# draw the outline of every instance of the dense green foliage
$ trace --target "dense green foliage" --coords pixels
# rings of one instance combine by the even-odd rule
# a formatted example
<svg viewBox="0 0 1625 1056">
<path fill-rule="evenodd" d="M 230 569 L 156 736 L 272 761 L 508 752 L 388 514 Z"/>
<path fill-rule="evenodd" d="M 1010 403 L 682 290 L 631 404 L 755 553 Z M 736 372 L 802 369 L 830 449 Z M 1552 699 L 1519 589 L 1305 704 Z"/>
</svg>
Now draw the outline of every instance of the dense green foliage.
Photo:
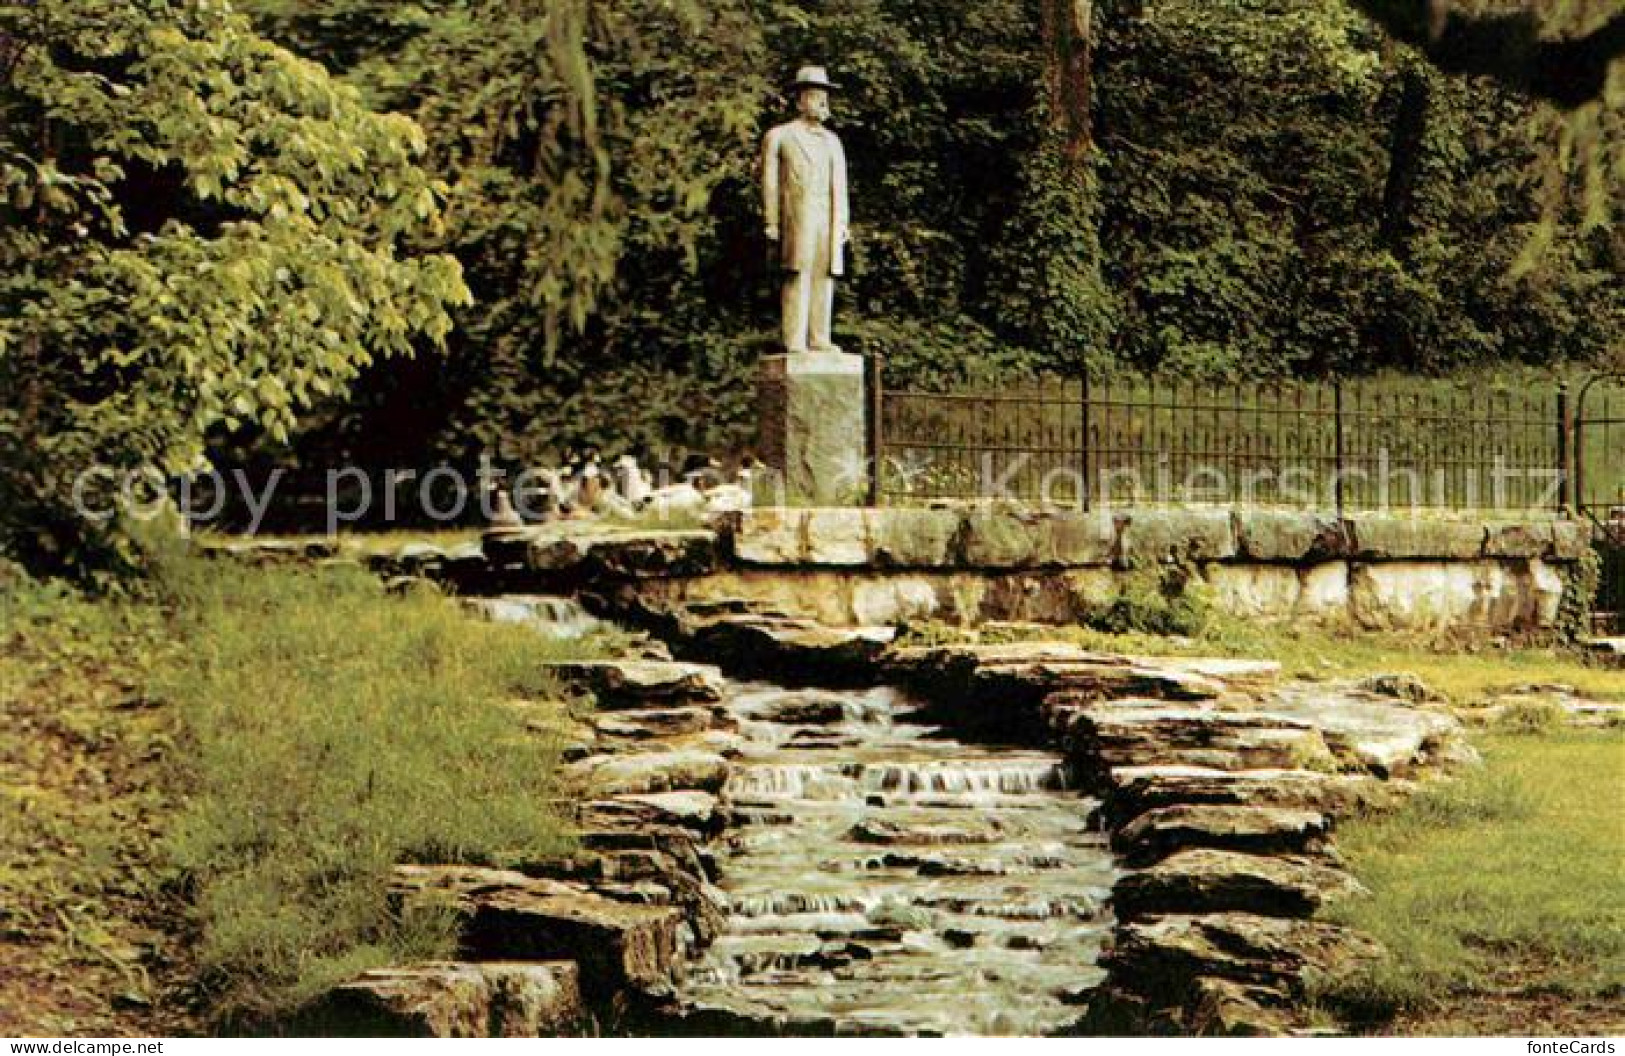
<svg viewBox="0 0 1625 1056">
<path fill-rule="evenodd" d="M 756 136 L 785 111 L 770 76 L 808 59 L 828 61 L 849 89 L 835 103 L 855 185 L 854 260 L 837 323 L 846 348 L 886 354 L 895 380 L 933 386 L 1092 363 L 1227 377 L 1395 368 L 1432 372 L 1497 362 L 1594 361 L 1608 354 L 1625 328 L 1625 245 L 1577 184 L 1587 179 L 1618 196 L 1618 169 L 1550 161 L 1557 135 L 1594 143 L 1617 133 L 1618 113 L 1595 106 L 1561 123 L 1485 82 L 1447 78 L 1339 1 L 1094 4 L 1090 146 L 1080 157 L 1056 131 L 1052 4 L 841 0 L 818 4 L 708 3 L 703 33 L 691 32 L 694 7 L 623 0 L 577 7 L 468 1 L 432 6 L 245 0 L 266 32 L 339 69 L 379 108 L 407 110 L 426 127 L 437 169 L 452 185 L 447 241 L 467 267 L 480 304 L 463 314 L 451 366 L 369 378 L 366 402 L 340 408 L 307 443 L 409 462 L 488 449 L 527 460 L 574 443 L 726 445 L 748 438 L 751 360 L 770 343 L 773 279 L 764 266 L 752 172 Z M 583 54 L 558 44 L 573 31 L 585 35 Z"/>
<path fill-rule="evenodd" d="M 200 461 L 209 432 L 252 424 L 276 442 L 292 435 L 299 413 L 321 398 L 343 395 L 363 365 L 442 341 L 452 325 L 448 309 L 469 300 L 455 257 L 408 257 L 400 245 L 407 232 L 433 232 L 439 211 L 439 186 L 415 161 L 426 149 L 422 132 L 406 117 L 376 115 L 322 68 L 262 39 L 226 4 L 148 0 L 53 0 L 49 3 L 0 6 L 0 459 L 0 503 L 6 524 L 28 526 L 8 543 L 73 562 L 85 525 L 71 510 L 75 480 L 89 466 L 180 473 Z"/>
</svg>

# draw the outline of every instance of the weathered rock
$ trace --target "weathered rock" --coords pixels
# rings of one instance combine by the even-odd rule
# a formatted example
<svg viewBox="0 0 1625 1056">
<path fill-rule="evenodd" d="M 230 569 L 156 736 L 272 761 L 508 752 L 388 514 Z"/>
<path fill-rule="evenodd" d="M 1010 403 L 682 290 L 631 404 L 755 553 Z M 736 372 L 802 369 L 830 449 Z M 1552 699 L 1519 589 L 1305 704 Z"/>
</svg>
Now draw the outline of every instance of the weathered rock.
<svg viewBox="0 0 1625 1056">
<path fill-rule="evenodd" d="M 1301 587 L 1297 604 L 1297 615 L 1305 619 L 1335 623 L 1347 619 L 1349 615 L 1349 565 L 1342 561 L 1331 561 L 1303 570 L 1300 576 Z"/>
<path fill-rule="evenodd" d="M 1343 976 L 1382 957 L 1382 948 L 1370 939 L 1343 927 L 1318 921 L 1237 913 L 1195 915 L 1175 914 L 1126 923 L 1118 927 L 1112 947 L 1102 958 L 1113 982 L 1150 997 L 1159 1006 L 1184 1006 L 1197 996 L 1196 981 L 1209 976 L 1282 990 L 1299 997 L 1313 978 Z"/>
<path fill-rule="evenodd" d="M 456 911 L 461 919 L 461 945 L 465 956 L 480 960 L 523 961 L 574 959 L 580 964 L 581 988 L 589 1001 L 608 1001 L 629 990 L 657 990 L 669 984 L 680 969 L 678 933 L 684 917 L 680 908 L 629 904 L 603 897 L 580 886 L 509 871 L 459 867 L 402 866 L 396 868 L 391 892 L 404 906 L 440 904 Z"/>
<path fill-rule="evenodd" d="M 567 767 L 567 773 L 582 778 L 590 789 L 602 795 L 623 795 L 645 793 L 660 793 L 693 789 L 716 793 L 726 783 L 730 766 L 722 756 L 711 752 L 678 750 L 590 757 Z"/>
<path fill-rule="evenodd" d="M 954 561 L 956 540 L 960 533 L 961 517 L 957 511 L 924 509 L 905 507 L 885 507 L 869 511 L 870 529 L 870 559 L 879 568 L 934 569 L 950 567 Z"/>
<path fill-rule="evenodd" d="M 585 1021 L 577 965 L 567 960 L 541 963 L 479 963 L 433 962 L 369 971 L 333 989 L 302 1018 L 308 1026 L 327 1036 L 462 1038 L 501 1037 L 511 1038 L 557 1036 L 580 1030 Z"/>
<path fill-rule="evenodd" d="M 792 681 L 820 684 L 844 684 L 871 680 L 876 662 L 896 633 L 893 627 L 833 628 L 808 620 L 764 614 L 732 614 L 682 620 L 682 632 L 695 652 L 725 664 L 743 676 L 765 674 Z"/>
<path fill-rule="evenodd" d="M 592 522 L 568 521 L 526 528 L 487 532 L 483 540 L 484 559 L 493 567 L 517 567 L 547 580 L 594 579 L 600 577 L 638 579 L 654 577 L 703 575 L 720 568 L 720 550 L 716 533 L 706 530 L 668 530 L 620 527 Z"/>
<path fill-rule="evenodd" d="M 1122 518 L 1118 558 L 1121 564 L 1132 567 L 1176 560 L 1201 562 L 1230 560 L 1237 555 L 1237 534 L 1230 510 L 1169 510 L 1137 510 Z"/>
<path fill-rule="evenodd" d="M 1114 768 L 1108 776 L 1110 784 L 1103 810 L 1114 827 L 1152 809 L 1183 804 L 1202 804 L 1281 807 L 1314 810 L 1334 816 L 1346 815 L 1364 807 L 1388 803 L 1395 792 L 1387 785 L 1372 778 L 1293 769 L 1230 771 L 1188 766 L 1137 766 Z"/>
<path fill-rule="evenodd" d="M 766 705 L 753 711 L 751 717 L 762 721 L 793 725 L 825 725 L 841 722 L 846 714 L 845 700 L 826 692 L 812 691 L 803 693 L 787 693 L 774 695 Z"/>
<path fill-rule="evenodd" d="M 1202 847 L 1262 854 L 1302 854 L 1320 851 L 1329 835 L 1330 821 L 1326 815 L 1316 811 L 1266 807 L 1184 804 L 1153 809 L 1139 815 L 1113 833 L 1112 844 L 1131 865 L 1144 866 L 1183 849 Z"/>
<path fill-rule="evenodd" d="M 551 663 L 547 669 L 567 686 L 591 692 L 600 710 L 651 708 L 674 708 L 715 705 L 722 700 L 721 675 L 716 668 L 705 665 L 651 661 L 612 660 Z"/>
<path fill-rule="evenodd" d="M 1129 696 L 1141 696 L 1175 700 L 1211 699 L 1220 695 L 1225 688 L 1222 682 L 1199 669 L 1195 662 L 1140 659 L 1094 652 L 1064 643 L 1032 642 L 1020 643 L 897 649 L 887 655 L 888 668 L 898 675 L 931 684 L 938 683 L 998 699 L 1013 698 L 1031 702 L 1056 691 L 1073 691 L 1082 700 Z"/>
<path fill-rule="evenodd" d="M 1299 1025 L 1287 1007 L 1287 995 L 1279 988 L 1244 984 L 1222 978 L 1204 977 L 1195 981 L 1185 1016 L 1189 1035 L 1200 1037 L 1282 1037 L 1290 1033 Z"/>
<path fill-rule="evenodd" d="M 1290 619 L 1298 609 L 1302 593 L 1302 579 L 1296 567 L 1278 565 L 1211 564 L 1205 568 L 1203 574 L 1216 608 L 1229 615 L 1270 620 Z"/>
<path fill-rule="evenodd" d="M 708 731 L 718 723 L 715 713 L 708 708 L 689 707 L 685 708 L 648 708 L 630 711 L 612 712 L 594 717 L 591 723 L 601 736 L 640 740 L 678 737 Z"/>
<path fill-rule="evenodd" d="M 1447 560 L 1473 560 L 1483 556 L 1487 532 L 1482 523 L 1395 516 L 1388 514 L 1355 514 L 1348 520 L 1354 556 L 1382 561 L 1416 559 Z"/>
<path fill-rule="evenodd" d="M 1067 706 L 1070 696 L 1046 702 L 1056 728 L 1079 770 L 1095 774 L 1117 767 L 1151 763 L 1196 765 L 1232 770 L 1330 765 L 1333 758 L 1314 723 L 1297 718 L 1258 712 L 1232 712 L 1184 707 L 1105 704 L 1091 707 Z"/>
<path fill-rule="evenodd" d="M 1447 628 L 1492 629 L 1502 631 L 1534 630 L 1551 627 L 1561 602 L 1562 585 L 1556 573 L 1540 562 L 1403 560 L 1353 566 L 1349 581 L 1349 613 L 1362 627 L 1372 630 L 1406 630 Z"/>
<path fill-rule="evenodd" d="M 996 820 L 989 820 L 978 824 L 973 819 L 953 826 L 908 824 L 871 819 L 856 825 L 848 836 L 855 842 L 891 846 L 907 846 L 922 847 L 995 843 L 1003 837 L 1003 830 Z"/>
<path fill-rule="evenodd" d="M 1345 524 L 1336 517 L 1310 511 L 1279 511 L 1245 508 L 1236 512 L 1238 555 L 1249 560 L 1261 562 L 1280 562 L 1292 565 L 1322 561 L 1348 555 L 1350 542 Z"/>
<path fill-rule="evenodd" d="M 1202 848 L 1180 851 L 1147 868 L 1125 875 L 1115 886 L 1111 900 L 1120 921 L 1170 913 L 1203 913 L 1242 912 L 1273 916 L 1310 916 L 1325 904 L 1365 893 L 1363 888 L 1345 872 L 1305 858 L 1246 854 L 1234 851 Z"/>
<path fill-rule="evenodd" d="M 709 834 L 721 826 L 717 812 L 717 796 L 696 789 L 671 792 L 622 795 L 605 800 L 594 800 L 582 805 L 579 811 L 583 823 L 591 826 L 620 825 L 673 825 Z"/>
<path fill-rule="evenodd" d="M 1387 697 L 1415 704 L 1422 704 L 1442 701 L 1442 697 L 1418 677 L 1412 674 L 1402 672 L 1374 675 L 1363 679 L 1356 683 L 1355 689 L 1378 696 Z"/>
<path fill-rule="evenodd" d="M 1289 685 L 1274 692 L 1264 706 L 1271 713 L 1291 716 L 1315 724 L 1341 768 L 1364 770 L 1381 777 L 1410 776 L 1427 767 L 1475 762 L 1478 757 L 1466 740 L 1461 723 L 1447 711 L 1414 707 L 1400 699 L 1336 687 Z M 1398 678 L 1373 684 L 1406 695 L 1426 692 L 1426 687 Z"/>
</svg>

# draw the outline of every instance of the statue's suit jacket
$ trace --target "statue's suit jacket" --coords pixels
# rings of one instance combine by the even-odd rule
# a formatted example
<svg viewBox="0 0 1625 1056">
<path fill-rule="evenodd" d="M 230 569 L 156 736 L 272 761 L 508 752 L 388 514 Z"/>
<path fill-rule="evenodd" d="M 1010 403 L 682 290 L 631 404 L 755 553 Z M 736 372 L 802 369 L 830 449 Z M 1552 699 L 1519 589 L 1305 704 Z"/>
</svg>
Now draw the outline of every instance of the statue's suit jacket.
<svg viewBox="0 0 1625 1056">
<path fill-rule="evenodd" d="M 844 243 L 849 220 L 846 162 L 839 138 L 829 130 L 798 119 L 771 129 L 764 139 L 761 163 L 765 219 L 767 226 L 780 228 L 780 262 L 787 271 L 804 272 L 816 267 L 817 247 L 809 235 L 821 226 L 816 211 L 827 210 L 827 227 L 829 274 L 838 276 L 844 273 Z M 818 192 L 827 188 L 827 198 Z"/>
</svg>

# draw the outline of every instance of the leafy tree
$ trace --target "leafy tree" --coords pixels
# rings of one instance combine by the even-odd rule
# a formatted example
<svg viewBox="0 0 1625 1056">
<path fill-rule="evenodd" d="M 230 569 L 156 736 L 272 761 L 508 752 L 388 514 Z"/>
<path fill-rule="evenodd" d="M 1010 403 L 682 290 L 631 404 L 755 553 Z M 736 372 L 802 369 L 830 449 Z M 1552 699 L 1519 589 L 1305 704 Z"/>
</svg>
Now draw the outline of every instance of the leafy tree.
<svg viewBox="0 0 1625 1056">
<path fill-rule="evenodd" d="M 301 409 L 346 391 L 366 364 L 445 342 L 452 309 L 470 300 L 456 259 L 443 254 L 414 257 L 402 251 L 407 237 L 437 229 L 443 189 L 417 164 L 426 147 L 422 131 L 408 118 L 373 114 L 350 87 L 257 35 L 228 5 L 192 0 L 53 0 L 0 6 L 0 451 L 0 543 L 34 558 L 67 563 L 105 561 L 112 538 L 74 512 L 75 482 L 93 465 L 117 474 L 148 465 L 160 477 L 196 467 L 211 429 L 255 425 L 275 440 L 290 437 Z"/>
</svg>

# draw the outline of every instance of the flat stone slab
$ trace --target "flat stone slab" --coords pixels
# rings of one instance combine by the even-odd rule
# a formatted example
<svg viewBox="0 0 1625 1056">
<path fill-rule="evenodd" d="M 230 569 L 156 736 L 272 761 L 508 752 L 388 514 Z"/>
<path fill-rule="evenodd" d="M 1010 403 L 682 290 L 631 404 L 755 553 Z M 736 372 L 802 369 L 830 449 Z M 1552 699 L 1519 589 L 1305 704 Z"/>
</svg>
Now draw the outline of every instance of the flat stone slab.
<svg viewBox="0 0 1625 1056">
<path fill-rule="evenodd" d="M 1121 825 L 1150 809 L 1187 804 L 1283 807 L 1318 811 L 1335 817 L 1350 814 L 1363 807 L 1389 803 L 1398 795 L 1397 782 L 1383 782 L 1371 777 L 1326 773 L 1297 769 L 1268 769 L 1233 771 L 1182 765 L 1116 767 L 1108 773 L 1109 787 L 1103 809 L 1114 825 Z"/>
<path fill-rule="evenodd" d="M 1174 1005 L 1183 1004 L 1195 979 L 1214 977 L 1279 989 L 1301 996 L 1310 973 L 1334 977 L 1345 975 L 1382 957 L 1382 949 L 1376 942 L 1347 928 L 1318 921 L 1240 913 L 1219 913 L 1199 915 L 1168 915 L 1127 923 L 1117 928 L 1114 945 L 1102 958 L 1114 982 Z"/>
<path fill-rule="evenodd" d="M 688 663 L 653 661 L 608 660 L 549 663 L 545 668 L 567 686 L 590 692 L 601 710 L 653 708 L 665 709 L 719 704 L 723 698 L 723 681 L 720 671 L 712 666 Z"/>
<path fill-rule="evenodd" d="M 647 708 L 606 713 L 594 717 L 591 723 L 599 735 L 630 740 L 650 740 L 680 737 L 709 731 L 717 725 L 717 716 L 710 708 L 696 707 L 676 708 Z"/>
<path fill-rule="evenodd" d="M 691 789 L 673 792 L 628 794 L 590 802 L 582 806 L 582 815 L 598 825 L 630 822 L 641 825 L 673 825 L 705 832 L 711 831 L 717 823 L 718 796 L 707 792 Z"/>
<path fill-rule="evenodd" d="M 565 1035 L 579 1030 L 585 1023 L 577 964 L 570 960 L 538 963 L 504 963 L 430 962 L 368 971 L 330 991 L 304 1019 L 330 1036 L 453 1038 L 532 1038 Z"/>
<path fill-rule="evenodd" d="M 392 878 L 391 895 L 405 904 L 449 905 L 461 916 L 461 945 L 466 956 L 476 960 L 518 961 L 577 960 L 582 988 L 589 1000 L 603 1000 L 630 989 L 642 990 L 663 987 L 679 969 L 679 929 L 684 917 L 677 907 L 640 905 L 609 899 L 578 885 L 530 877 L 513 871 L 469 867 L 397 866 Z"/>
<path fill-rule="evenodd" d="M 1305 854 L 1321 850 L 1330 834 L 1331 820 L 1319 811 L 1257 806 L 1205 805 L 1176 805 L 1147 810 L 1113 833 L 1112 844 L 1132 865 L 1143 866 L 1182 850 L 1201 847 L 1257 854 Z"/>
<path fill-rule="evenodd" d="M 1247 854 L 1234 851 L 1202 848 L 1178 852 L 1151 866 L 1120 878 L 1111 897 L 1119 921 L 1172 913 L 1194 914 L 1240 912 L 1282 917 L 1309 917 L 1326 904 L 1368 893 L 1353 877 L 1339 869 L 1306 858 Z"/>
<path fill-rule="evenodd" d="M 1382 777 L 1412 775 L 1430 766 L 1463 764 L 1477 761 L 1477 754 L 1466 741 L 1463 724 L 1447 711 L 1415 706 L 1407 700 L 1346 686 L 1321 686 L 1294 683 L 1277 688 L 1259 707 L 1273 715 L 1290 716 L 1315 725 L 1342 768 L 1363 770 Z"/>
<path fill-rule="evenodd" d="M 1052 723 L 1075 762 L 1086 771 L 1099 772 L 1115 767 L 1151 764 L 1186 764 L 1233 770 L 1268 768 L 1301 768 L 1314 763 L 1333 764 L 1333 757 L 1314 722 L 1289 716 L 1255 712 L 1227 712 L 1212 708 L 1136 706 L 1114 707 L 1110 702 L 1094 706 L 1072 704 L 1071 696 L 1045 702 Z"/>
<path fill-rule="evenodd" d="M 722 755 L 700 750 L 679 750 L 592 756 L 570 765 L 565 771 L 570 775 L 582 779 L 589 788 L 601 795 L 630 795 L 695 790 L 714 793 L 722 788 L 729 776 L 729 764 Z"/>
<path fill-rule="evenodd" d="M 482 542 L 485 559 L 494 567 L 520 569 L 557 579 L 582 579 L 603 578 L 638 579 L 704 575 L 721 568 L 721 552 L 716 532 L 706 529 L 656 529 L 609 525 L 586 521 L 562 521 L 533 527 L 487 531 Z"/>
</svg>

